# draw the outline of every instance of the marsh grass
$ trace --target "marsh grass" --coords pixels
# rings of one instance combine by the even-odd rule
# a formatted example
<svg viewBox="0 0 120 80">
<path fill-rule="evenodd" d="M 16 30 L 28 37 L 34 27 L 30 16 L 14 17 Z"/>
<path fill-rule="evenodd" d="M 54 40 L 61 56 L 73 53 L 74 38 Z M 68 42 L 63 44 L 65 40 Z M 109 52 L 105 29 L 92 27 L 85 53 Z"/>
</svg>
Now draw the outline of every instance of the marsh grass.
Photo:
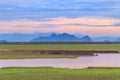
<svg viewBox="0 0 120 80">
<path fill-rule="evenodd" d="M 26 45 L 0 45 L 0 49 L 4 49 L 15 50 L 102 50 L 102 51 L 106 50 L 110 50 L 119 51 L 120 49 L 120 44 L 40 44 L 36 45 L 38 44 L 34 45 L 30 44 L 28 45 L 24 44 Z"/>
<path fill-rule="evenodd" d="M 53 68 L 45 67 L 47 68 L 42 67 L 44 68 L 27 68 L 23 67 L 25 68 L 7 68 L 0 70 L 0 80 L 120 80 L 120 69 L 99 69 L 101 68 L 93 69 L 67 69 Z"/>
<path fill-rule="evenodd" d="M 0 59 L 31 59 L 44 58 L 76 58 L 78 56 L 72 55 L 36 55 L 32 54 L 34 55 L 0 55 Z"/>
</svg>

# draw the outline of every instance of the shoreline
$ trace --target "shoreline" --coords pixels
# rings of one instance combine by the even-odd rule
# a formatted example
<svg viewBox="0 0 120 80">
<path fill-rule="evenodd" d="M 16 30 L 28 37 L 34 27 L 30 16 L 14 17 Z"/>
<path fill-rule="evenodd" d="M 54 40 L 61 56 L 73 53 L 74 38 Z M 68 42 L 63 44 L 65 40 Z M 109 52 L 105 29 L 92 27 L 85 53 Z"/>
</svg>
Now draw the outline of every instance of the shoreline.
<svg viewBox="0 0 120 80">
<path fill-rule="evenodd" d="M 108 50 L 103 51 L 89 50 L 0 50 L 0 55 L 9 55 L 7 54 L 14 55 L 28 55 L 26 54 L 32 55 L 30 54 L 39 55 L 79 55 L 77 56 L 86 55 L 93 55 L 99 53 L 100 54 L 104 54 L 102 53 L 107 54 L 112 53 L 112 54 L 116 53 L 114 54 L 118 53 L 119 55 L 120 51 L 116 51 Z"/>
<path fill-rule="evenodd" d="M 54 68 L 59 69 L 71 69 L 69 70 L 77 69 L 75 70 L 80 69 L 80 70 L 83 69 L 81 70 L 88 69 L 120 69 L 120 67 L 93 67 L 81 68 L 65 68 L 53 67 L 49 67 L 45 66 L 47 67 L 0 67 L 0 69 L 8 69 L 12 68 L 10 69 L 15 68 L 47 68 L 56 69 Z"/>
<path fill-rule="evenodd" d="M 118 51 L 107 51 L 109 50 L 105 51 L 92 51 L 78 50 L 0 50 L 0 59 L 36 59 L 51 58 L 76 58 L 82 56 L 97 56 L 99 54 L 120 54 L 120 52 Z"/>
</svg>

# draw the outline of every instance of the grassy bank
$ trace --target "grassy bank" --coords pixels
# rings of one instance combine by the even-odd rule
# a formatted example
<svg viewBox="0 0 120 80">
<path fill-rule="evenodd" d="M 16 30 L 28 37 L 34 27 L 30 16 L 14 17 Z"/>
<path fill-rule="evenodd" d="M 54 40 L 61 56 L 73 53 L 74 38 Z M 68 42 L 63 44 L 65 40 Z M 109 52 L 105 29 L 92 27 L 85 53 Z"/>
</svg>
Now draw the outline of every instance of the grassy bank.
<svg viewBox="0 0 120 80">
<path fill-rule="evenodd" d="M 0 80 L 120 80 L 120 69 L 67 69 L 51 68 L 8 68 L 0 70 Z"/>
<path fill-rule="evenodd" d="M 120 51 L 120 44 L 65 44 L 61 43 L 63 44 L 34 44 L 36 45 L 32 44 L 21 44 L 17 45 L 13 44 L 15 45 L 11 44 L 8 44 L 4 45 L 6 44 L 1 44 L 0 46 L 0 50 L 4 49 L 7 50 L 84 50 L 89 51 L 87 50 L 102 51 L 106 51 L 104 50 L 110 51 L 108 50 L 115 51 Z M 37 55 L 31 54 L 33 55 L 0 55 L 0 59 L 19 59 L 34 58 L 74 58 L 77 56 L 75 55 Z"/>
<path fill-rule="evenodd" d="M 78 56 L 72 55 L 0 55 L 0 59 L 30 59 L 43 58 L 76 58 Z"/>
<path fill-rule="evenodd" d="M 120 51 L 120 44 L 40 44 L 36 45 L 38 44 L 34 45 L 30 44 L 28 45 L 24 44 L 26 45 L 19 45 L 21 44 L 17 45 L 11 45 L 7 44 L 7 45 L 2 44 L 1 46 L 0 44 L 0 49 L 4 49 L 17 50 L 103 50 L 101 51 L 106 50 Z"/>
</svg>

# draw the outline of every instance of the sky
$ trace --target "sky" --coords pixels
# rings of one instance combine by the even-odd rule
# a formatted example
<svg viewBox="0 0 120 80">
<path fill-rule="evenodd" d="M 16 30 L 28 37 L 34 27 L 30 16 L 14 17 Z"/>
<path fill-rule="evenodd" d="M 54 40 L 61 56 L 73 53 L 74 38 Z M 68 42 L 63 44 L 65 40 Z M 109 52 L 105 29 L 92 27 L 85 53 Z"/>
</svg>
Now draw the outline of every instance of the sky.
<svg viewBox="0 0 120 80">
<path fill-rule="evenodd" d="M 65 33 L 63 32 L 70 33 L 80 33 L 92 36 L 94 37 L 99 36 L 120 36 L 120 0 L 0 0 L 0 34 L 7 33 L 26 33 L 45 32 L 50 32 Z"/>
</svg>

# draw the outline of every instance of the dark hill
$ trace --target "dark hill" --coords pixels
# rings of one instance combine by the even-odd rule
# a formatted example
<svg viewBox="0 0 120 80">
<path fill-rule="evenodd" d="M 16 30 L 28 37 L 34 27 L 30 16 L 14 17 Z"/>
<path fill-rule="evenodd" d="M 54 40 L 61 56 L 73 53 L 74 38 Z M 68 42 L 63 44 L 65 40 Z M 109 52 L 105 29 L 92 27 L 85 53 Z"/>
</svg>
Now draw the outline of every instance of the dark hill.
<svg viewBox="0 0 120 80">
<path fill-rule="evenodd" d="M 115 42 L 120 42 L 120 39 L 119 39 Z"/>
<path fill-rule="evenodd" d="M 84 38 L 79 38 L 74 35 L 68 34 L 69 33 L 57 34 L 55 33 L 51 35 L 46 37 L 45 36 L 41 36 L 37 38 L 31 40 L 31 42 L 87 42 L 85 41 L 90 42 L 92 41 L 90 37 L 88 36 L 82 37 Z"/>
<path fill-rule="evenodd" d="M 92 40 L 88 35 L 83 37 L 79 40 L 82 42 L 92 42 Z"/>
<path fill-rule="evenodd" d="M 0 40 L 0 42 L 7 42 L 7 40 Z"/>
</svg>

